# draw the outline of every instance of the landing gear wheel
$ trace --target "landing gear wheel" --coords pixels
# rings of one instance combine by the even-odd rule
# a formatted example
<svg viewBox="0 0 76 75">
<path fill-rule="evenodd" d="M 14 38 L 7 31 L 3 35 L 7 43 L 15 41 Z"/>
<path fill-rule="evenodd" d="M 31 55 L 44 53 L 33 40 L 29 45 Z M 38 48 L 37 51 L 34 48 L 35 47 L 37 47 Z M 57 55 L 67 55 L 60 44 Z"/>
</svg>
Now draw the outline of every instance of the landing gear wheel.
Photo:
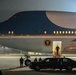
<svg viewBox="0 0 76 75">
<path fill-rule="evenodd" d="M 35 69 L 33 70 L 40 71 L 40 67 L 39 66 L 35 66 Z"/>
<path fill-rule="evenodd" d="M 25 65 L 28 66 L 32 63 L 31 62 L 30 60 L 25 60 Z"/>
</svg>

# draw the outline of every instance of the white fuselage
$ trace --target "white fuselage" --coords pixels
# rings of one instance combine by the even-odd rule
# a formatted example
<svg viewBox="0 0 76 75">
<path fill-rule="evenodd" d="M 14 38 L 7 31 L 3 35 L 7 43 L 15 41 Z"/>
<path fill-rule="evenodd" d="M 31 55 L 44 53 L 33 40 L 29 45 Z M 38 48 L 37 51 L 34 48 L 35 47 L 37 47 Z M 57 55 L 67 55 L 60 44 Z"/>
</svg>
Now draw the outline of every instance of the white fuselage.
<svg viewBox="0 0 76 75">
<path fill-rule="evenodd" d="M 53 44 L 54 46 L 53 42 L 56 41 L 61 41 L 62 42 L 61 45 L 61 50 L 63 50 L 68 43 L 76 38 L 76 36 L 66 35 L 67 36 L 63 35 L 23 35 L 21 36 L 22 35 L 18 36 L 14 35 L 16 36 L 12 35 L 13 36 L 9 35 L 2 35 L 4 36 L 0 36 L 0 44 L 4 46 L 6 46 L 12 48 L 19 49 L 27 51 L 41 52 L 52 52 L 53 48 Z M 47 45 L 49 43 L 45 44 L 46 39 L 47 40 L 51 41 L 50 42 L 50 43 L 51 44 Z"/>
</svg>

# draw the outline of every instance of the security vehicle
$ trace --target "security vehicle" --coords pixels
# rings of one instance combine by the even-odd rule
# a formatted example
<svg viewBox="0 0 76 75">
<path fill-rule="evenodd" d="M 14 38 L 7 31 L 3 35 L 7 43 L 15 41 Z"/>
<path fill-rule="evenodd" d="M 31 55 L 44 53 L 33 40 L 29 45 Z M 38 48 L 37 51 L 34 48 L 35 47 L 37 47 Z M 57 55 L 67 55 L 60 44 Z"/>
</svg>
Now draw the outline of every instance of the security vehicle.
<svg viewBox="0 0 76 75">
<path fill-rule="evenodd" d="M 40 62 L 31 62 L 30 66 L 28 67 L 37 71 L 40 71 L 42 69 L 49 69 L 47 68 L 54 69 L 61 69 L 59 70 L 66 69 L 68 71 L 72 71 L 73 68 L 76 68 L 76 61 L 73 60 L 69 58 L 46 58 Z"/>
</svg>

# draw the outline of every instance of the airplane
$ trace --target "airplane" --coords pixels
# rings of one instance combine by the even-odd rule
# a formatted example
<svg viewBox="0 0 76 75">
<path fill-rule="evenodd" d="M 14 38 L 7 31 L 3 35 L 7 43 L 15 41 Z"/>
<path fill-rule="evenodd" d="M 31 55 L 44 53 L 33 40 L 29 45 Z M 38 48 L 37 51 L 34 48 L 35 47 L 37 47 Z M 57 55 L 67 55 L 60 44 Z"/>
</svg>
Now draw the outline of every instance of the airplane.
<svg viewBox="0 0 76 75">
<path fill-rule="evenodd" d="M 50 34 L 55 34 L 55 30 L 58 35 L 58 31 L 60 31 L 59 33 L 61 34 L 63 33 L 63 34 L 70 34 L 71 33 L 71 34 L 74 34 L 75 33 L 75 29 L 74 28 L 75 28 L 75 24 L 76 22 L 75 22 L 75 18 L 72 17 L 75 17 L 76 16 L 76 13 L 73 13 L 73 12 L 58 12 L 58 11 L 24 11 L 24 12 L 19 12 L 19 13 L 17 13 L 7 20 L 5 21 L 0 23 L 0 33 L 1 35 L 4 34 L 4 35 L 9 35 L 6 38 L 8 38 L 7 42 L 5 43 L 4 42 L 3 43 L 1 42 L 2 41 L 2 38 L 5 38 L 5 37 L 2 36 L 1 38 L 1 41 L 0 42 L 2 45 L 7 46 L 12 48 L 17 48 L 17 49 L 26 50 L 26 51 L 30 51 L 30 48 L 31 50 L 35 51 L 35 50 L 39 52 L 40 51 L 46 50 L 46 47 L 44 48 L 44 44 L 42 43 L 43 42 L 45 41 L 45 39 L 48 39 L 48 37 L 45 38 L 43 36 L 40 36 L 40 35 L 49 34 L 50 35 Z M 30 35 L 36 36 L 37 35 L 38 36 L 39 35 L 38 39 L 40 38 L 41 39 L 41 37 L 43 37 L 44 38 L 44 40 L 41 40 L 41 42 L 40 41 L 38 45 L 39 47 L 37 47 L 35 45 L 37 44 L 34 45 L 34 43 L 33 43 L 36 40 L 34 39 L 35 40 L 28 43 L 28 41 L 30 41 L 30 40 L 28 40 L 29 37 L 31 38 L 31 40 L 33 40 Z M 20 48 L 20 45 L 18 45 L 19 44 L 19 40 L 17 41 L 17 44 L 15 45 L 15 44 L 10 45 L 10 44 L 7 44 L 7 42 L 9 43 L 10 40 L 11 39 L 13 38 L 13 39 L 16 39 L 18 37 L 18 38 L 27 38 L 25 41 L 20 39 L 21 41 L 20 42 L 22 42 L 21 45 L 22 45 L 21 48 Z M 70 20 L 71 23 L 69 23 L 69 25 L 67 25 L 68 23 L 67 23 Z M 40 42 L 42 45 L 41 45 L 41 48 L 39 48 L 40 47 Z M 49 47 L 48 50 L 46 52 L 48 52 L 50 49 Z M 70 29 L 71 26 L 74 27 L 74 28 L 72 28 Z M 65 26 L 68 26 L 69 28 L 67 28 Z M 31 46 L 31 43 L 33 43 L 33 45 Z M 66 21 L 65 18 L 68 20 Z M 24 47 L 24 44 L 25 44 L 25 47 Z M 71 20 L 70 18 L 72 18 Z M 11 37 L 10 35 L 12 35 Z M 26 41 L 27 39 L 28 41 Z M 27 44 L 25 44 L 27 42 Z M 13 45 L 14 47 L 12 47 Z M 30 46 L 29 48 L 28 46 Z M 67 17 L 66 17 L 67 14 Z M 69 17 L 69 20 L 68 17 Z M 35 37 L 32 37 L 35 38 Z M 55 22 L 54 21 L 55 20 Z M 58 21 L 58 20 L 60 20 Z M 59 22 L 61 22 L 59 23 Z M 63 25 L 63 24 L 65 24 Z M 66 25 L 64 26 L 64 25 Z M 26 35 L 24 36 L 24 35 Z M 65 17 L 64 16 L 65 16 Z M 59 18 L 60 17 L 60 18 Z M 58 18 L 58 19 L 57 19 Z M 61 21 L 60 21 L 61 20 Z M 56 24 L 57 23 L 57 24 Z M 71 25 L 72 24 L 72 25 Z M 60 25 L 61 25 L 61 26 Z M 60 26 L 60 27 L 59 26 Z M 62 27 L 63 27 L 63 28 Z M 65 27 L 65 28 L 64 28 Z M 15 36 L 14 36 L 15 35 Z M 17 36 L 16 36 L 17 35 Z M 22 36 L 23 35 L 23 36 Z M 57 36 L 57 35 L 56 36 Z M 19 37 L 18 36 L 19 36 Z M 39 40 L 38 40 L 39 41 Z M 24 41 L 24 42 L 23 42 Z M 29 43 L 30 43 L 30 44 Z M 17 46 L 16 45 L 17 45 Z M 35 46 L 35 47 L 34 46 Z M 18 48 L 19 47 L 19 48 Z M 41 50 L 40 49 L 41 49 Z"/>
<path fill-rule="evenodd" d="M 57 45 L 60 47 L 60 51 L 59 52 L 61 57 L 61 52 L 64 51 L 65 48 L 67 44 L 76 39 L 76 33 L 75 28 L 74 26 L 76 25 L 76 21 L 74 20 L 76 20 L 74 16 L 76 16 L 76 13 L 71 12 L 67 12 L 53 11 L 22 11 L 24 12 L 19 12 L 15 14 L 11 17 L 5 21 L 0 23 L 0 44 L 4 46 L 6 46 L 12 48 L 24 50 L 28 52 L 29 51 L 37 52 L 54 53 L 55 55 L 56 51 L 55 49 Z M 72 25 L 72 29 L 71 27 Z"/>
</svg>

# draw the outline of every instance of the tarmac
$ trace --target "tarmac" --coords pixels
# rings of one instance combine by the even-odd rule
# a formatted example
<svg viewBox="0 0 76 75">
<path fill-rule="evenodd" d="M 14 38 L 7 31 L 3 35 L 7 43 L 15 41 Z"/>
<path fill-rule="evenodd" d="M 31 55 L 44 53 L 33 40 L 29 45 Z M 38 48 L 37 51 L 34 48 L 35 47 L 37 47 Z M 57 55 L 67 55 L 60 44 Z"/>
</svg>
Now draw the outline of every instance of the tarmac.
<svg viewBox="0 0 76 75">
<path fill-rule="evenodd" d="M 31 69 L 30 68 L 25 66 L 24 64 L 23 67 L 19 67 L 20 65 L 19 64 L 19 60 L 20 56 L 12 56 L 14 57 L 10 56 L 11 57 L 5 56 L 0 56 L 0 69 L 2 73 L 2 75 L 50 75 L 48 74 L 55 75 L 76 75 L 76 68 L 74 69 L 72 69 L 74 70 L 69 72 L 64 70 L 62 71 L 55 69 L 57 70 L 52 70 L 51 68 L 51 70 L 49 69 L 45 70 L 47 69 L 43 70 L 39 71 L 40 72 L 36 71 L 35 71 Z M 76 60 L 76 56 L 74 59 Z M 1 75 L 1 74 L 0 73 L 0 75 Z"/>
<path fill-rule="evenodd" d="M 10 69 L 2 70 L 1 73 L 2 71 L 2 75 L 50 75 L 48 74 L 55 75 L 76 75 L 76 68 L 71 71 L 67 71 L 63 70 L 61 71 L 57 69 L 56 70 L 50 69 L 44 69 L 40 71 L 35 71 L 31 69 L 28 67 L 25 66 L 21 68 L 19 67 L 14 68 Z M 0 73 L 0 75 L 1 75 L 1 74 Z"/>
</svg>

